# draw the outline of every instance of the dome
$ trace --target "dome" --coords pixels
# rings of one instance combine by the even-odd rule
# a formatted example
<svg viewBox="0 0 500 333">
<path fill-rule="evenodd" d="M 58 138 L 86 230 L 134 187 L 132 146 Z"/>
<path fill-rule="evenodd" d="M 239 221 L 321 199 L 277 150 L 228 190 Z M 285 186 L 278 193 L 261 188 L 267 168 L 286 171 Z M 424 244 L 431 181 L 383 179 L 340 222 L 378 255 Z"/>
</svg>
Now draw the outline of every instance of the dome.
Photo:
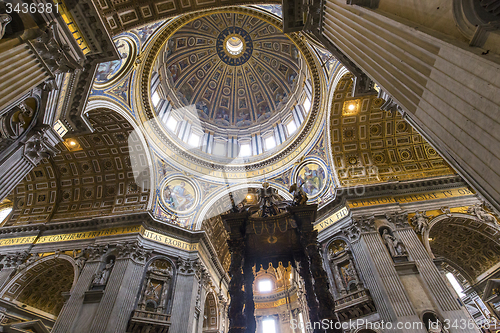
<svg viewBox="0 0 500 333">
<path fill-rule="evenodd" d="M 295 134 L 307 117 L 311 103 L 311 84 L 308 77 L 307 65 L 295 44 L 276 26 L 260 18 L 242 13 L 227 12 L 202 16 L 185 24 L 170 37 L 157 56 L 151 83 L 151 98 L 157 114 L 170 134 L 175 134 L 178 139 L 203 152 L 224 157 L 253 156 L 275 149 Z"/>
</svg>

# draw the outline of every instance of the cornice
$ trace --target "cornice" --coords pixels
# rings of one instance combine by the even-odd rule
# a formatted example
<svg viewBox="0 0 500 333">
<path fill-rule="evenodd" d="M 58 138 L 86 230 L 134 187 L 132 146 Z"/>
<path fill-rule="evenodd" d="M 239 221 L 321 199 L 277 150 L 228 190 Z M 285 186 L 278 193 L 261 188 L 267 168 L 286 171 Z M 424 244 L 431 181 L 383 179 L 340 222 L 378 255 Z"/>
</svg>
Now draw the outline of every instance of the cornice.
<svg viewBox="0 0 500 333">
<path fill-rule="evenodd" d="M 157 219 L 149 212 L 140 212 L 131 214 L 101 217 L 88 219 L 83 219 L 76 221 L 65 221 L 61 222 L 44 224 L 45 223 L 0 228 L 0 238 L 13 237 L 32 236 L 43 232 L 46 235 L 55 234 L 59 232 L 72 233 L 111 228 L 116 227 L 123 227 L 137 225 L 141 225 L 148 230 L 156 232 L 167 236 L 171 236 L 186 242 L 203 244 L 203 249 L 207 251 L 215 268 L 220 276 L 228 283 L 229 279 L 220 262 L 214 247 L 207 235 L 205 231 L 192 231 Z"/>
<path fill-rule="evenodd" d="M 317 214 L 317 223 L 325 217 L 341 208 L 345 206 L 348 200 L 359 199 L 366 199 L 391 195 L 397 196 L 398 195 L 412 194 L 438 190 L 443 190 L 467 186 L 467 184 L 459 175 L 452 175 L 425 179 L 393 182 L 367 185 L 350 188 L 338 188 L 336 199 L 319 210 Z M 360 192 L 362 188 L 363 194 L 357 196 L 356 191 Z"/>
</svg>

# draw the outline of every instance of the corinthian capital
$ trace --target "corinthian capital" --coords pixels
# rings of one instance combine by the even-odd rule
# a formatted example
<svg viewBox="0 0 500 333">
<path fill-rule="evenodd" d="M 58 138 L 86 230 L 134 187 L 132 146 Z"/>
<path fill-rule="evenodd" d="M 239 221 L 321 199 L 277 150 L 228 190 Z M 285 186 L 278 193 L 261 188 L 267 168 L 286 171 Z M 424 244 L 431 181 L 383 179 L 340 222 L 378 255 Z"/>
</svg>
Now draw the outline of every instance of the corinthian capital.
<svg viewBox="0 0 500 333">
<path fill-rule="evenodd" d="M 139 263 L 145 263 L 150 256 L 153 250 L 148 250 L 143 247 L 139 245 L 137 241 L 132 241 L 134 242 L 129 242 L 118 244 L 116 248 L 117 252 L 117 259 L 131 259 Z"/>
<path fill-rule="evenodd" d="M 34 49 L 42 59 L 52 73 L 56 74 L 73 71 L 77 69 L 82 69 L 82 67 L 71 53 L 70 47 L 66 44 L 59 35 L 57 23 L 56 22 L 52 22 L 43 34 L 39 37 L 32 41 L 31 45 L 32 45 Z"/>
<path fill-rule="evenodd" d="M 400 211 L 402 212 L 396 212 L 386 213 L 385 216 L 388 221 L 392 223 L 398 228 L 403 228 L 410 227 L 409 223 L 408 222 L 408 213 L 404 211 Z"/>
<path fill-rule="evenodd" d="M 359 239 L 360 231 L 358 227 L 356 225 L 352 224 L 342 229 L 343 234 L 351 241 L 349 242 L 353 242 Z"/>
<path fill-rule="evenodd" d="M 41 162 L 42 158 L 48 158 L 57 155 L 59 152 L 49 141 L 46 135 L 47 129 L 48 131 L 48 126 L 46 126 L 38 129 L 35 129 L 33 134 L 26 142 L 24 146 L 24 155 L 35 165 Z"/>
<path fill-rule="evenodd" d="M 372 214 L 372 216 L 364 216 L 353 218 L 353 222 L 361 231 L 362 232 L 370 232 L 375 230 L 375 225 L 374 220 L 375 222 L 375 218 Z"/>
</svg>

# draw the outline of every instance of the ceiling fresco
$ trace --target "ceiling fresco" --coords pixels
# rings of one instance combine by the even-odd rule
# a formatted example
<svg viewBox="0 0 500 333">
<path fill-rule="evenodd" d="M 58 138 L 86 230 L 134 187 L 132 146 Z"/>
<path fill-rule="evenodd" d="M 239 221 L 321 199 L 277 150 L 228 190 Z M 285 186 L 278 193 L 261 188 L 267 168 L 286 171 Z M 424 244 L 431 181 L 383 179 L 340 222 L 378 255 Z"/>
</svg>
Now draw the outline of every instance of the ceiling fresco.
<svg viewBox="0 0 500 333">
<path fill-rule="evenodd" d="M 186 24 L 172 36 L 160 56 L 161 62 L 160 67 L 168 81 L 164 83 L 176 92 L 180 104 L 184 106 L 195 105 L 201 120 L 219 126 L 245 128 L 264 121 L 284 108 L 288 101 L 298 88 L 298 77 L 300 70 L 300 53 L 291 40 L 274 26 L 255 17 L 237 13 L 221 13 L 202 17 Z M 232 41 L 234 48 L 241 47 L 241 52 L 232 55 L 228 47 Z"/>
</svg>

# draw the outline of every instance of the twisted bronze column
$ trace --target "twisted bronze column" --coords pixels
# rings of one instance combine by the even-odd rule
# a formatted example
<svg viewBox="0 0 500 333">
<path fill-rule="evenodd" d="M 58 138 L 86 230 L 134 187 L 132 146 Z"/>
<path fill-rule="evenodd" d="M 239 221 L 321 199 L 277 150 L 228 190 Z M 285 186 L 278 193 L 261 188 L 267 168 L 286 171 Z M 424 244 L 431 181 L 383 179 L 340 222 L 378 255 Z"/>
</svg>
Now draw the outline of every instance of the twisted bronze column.
<svg viewBox="0 0 500 333">
<path fill-rule="evenodd" d="M 303 262 L 310 265 L 308 274 L 311 274 L 314 281 L 313 287 L 314 293 L 318 306 L 317 317 L 321 320 L 327 320 L 329 324 L 329 328 L 325 330 L 314 330 L 320 332 L 341 332 L 341 329 L 334 329 L 334 324 L 338 321 L 335 315 L 335 302 L 330 292 L 328 278 L 327 274 L 323 267 L 323 262 L 319 250 L 317 239 L 317 231 L 312 228 L 312 225 L 302 225 L 300 232 L 300 241 L 307 258 L 304 258 Z M 311 293 L 305 286 L 307 294 Z M 315 321 L 316 319 L 311 316 L 310 314 L 311 320 Z M 301 267 L 303 266 L 301 261 Z"/>
<path fill-rule="evenodd" d="M 229 250 L 231 254 L 231 263 L 229 271 L 230 281 L 228 291 L 229 291 L 230 299 L 229 312 L 228 310 L 230 324 L 229 333 L 245 333 L 246 327 L 246 319 L 243 313 L 244 301 L 244 293 L 242 289 L 244 281 L 244 277 L 242 273 L 242 266 L 244 254 L 244 241 L 232 239 L 228 241 Z"/>
<path fill-rule="evenodd" d="M 246 319 L 246 327 L 247 325 L 246 333 L 255 333 L 256 327 L 255 314 L 254 316 L 255 306 L 253 296 L 253 286 L 254 280 L 253 263 L 245 260 L 243 271 L 244 276 L 245 290 L 245 311 L 244 311 Z"/>
</svg>

